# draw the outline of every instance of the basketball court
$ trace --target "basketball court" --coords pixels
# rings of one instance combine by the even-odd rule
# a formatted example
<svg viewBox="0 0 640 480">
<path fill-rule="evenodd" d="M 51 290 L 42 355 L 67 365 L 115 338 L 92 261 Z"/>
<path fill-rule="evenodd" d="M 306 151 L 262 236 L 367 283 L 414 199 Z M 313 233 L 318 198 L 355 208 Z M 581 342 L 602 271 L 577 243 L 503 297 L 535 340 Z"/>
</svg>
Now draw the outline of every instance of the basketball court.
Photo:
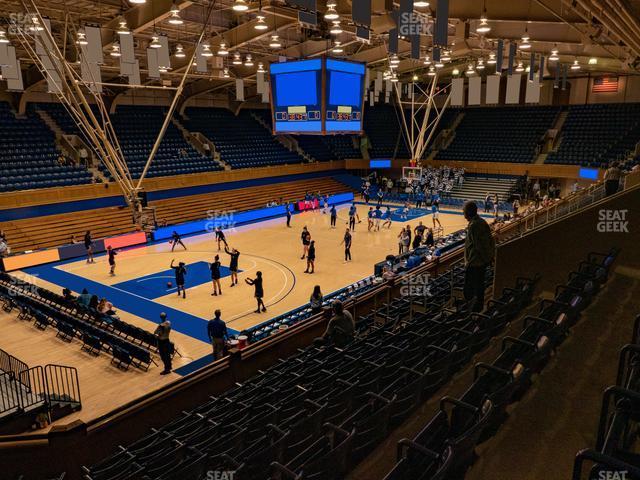
<svg viewBox="0 0 640 480">
<path fill-rule="evenodd" d="M 225 232 L 229 246 L 240 250 L 238 285 L 230 288 L 229 257 L 222 249 L 219 253 L 214 233 L 204 233 L 182 238 L 188 250 L 178 245 L 173 253 L 168 240 L 118 252 L 116 276 L 110 276 L 106 255 L 97 256 L 95 264 L 87 264 L 84 258 L 33 267 L 19 273 L 31 276 L 30 282 L 57 292 L 67 287 L 77 294 L 85 287 L 90 293 L 111 301 L 121 319 L 150 331 L 154 330 L 161 312 L 166 312 L 172 324 L 171 338 L 180 354 L 174 357 L 174 372 L 165 376 L 158 375 L 161 369 L 153 363 L 147 372 L 134 368 L 123 372 L 110 364 L 111 357 L 105 354 L 95 357 L 81 350 L 79 339 L 67 344 L 56 337 L 53 327 L 41 333 L 31 323 L 19 321 L 14 315 L 0 315 L 5 333 L 0 341 L 0 349 L 8 345 L 20 357 L 33 364 L 48 362 L 75 366 L 78 370 L 82 387 L 83 409 L 72 416 L 85 420 L 96 417 L 166 384 L 193 370 L 188 365 L 195 361 L 201 366 L 213 360 L 205 326 L 217 308 L 233 334 L 242 331 L 307 303 L 314 286 L 320 285 L 325 295 L 372 275 L 373 264 L 384 259 L 389 254 L 397 254 L 399 230 L 409 224 L 413 228 L 421 221 L 428 227 L 432 226 L 430 209 L 411 209 L 408 221 L 399 221 L 401 206 L 392 206 L 393 222 L 391 228 L 373 232 L 367 232 L 367 206 L 359 202 L 357 206 L 361 221 L 353 234 L 352 261 L 345 264 L 341 243 L 346 227 L 348 205 L 339 206 L 337 228 L 330 229 L 330 216 L 319 211 L 300 213 L 292 217 L 291 228 L 287 228 L 285 217 L 229 228 Z M 306 225 L 316 243 L 316 269 L 314 274 L 305 274 L 306 260 L 302 260 L 301 229 Z M 263 271 L 266 313 L 256 313 L 252 287 L 245 284 L 244 278 L 255 278 L 256 271 Z M 444 210 L 439 214 L 445 235 L 464 228 L 466 221 L 458 210 Z M 209 266 L 216 254 L 221 255 L 223 296 L 213 297 Z M 186 300 L 176 294 L 174 275 L 169 266 L 172 260 L 186 263 Z"/>
</svg>

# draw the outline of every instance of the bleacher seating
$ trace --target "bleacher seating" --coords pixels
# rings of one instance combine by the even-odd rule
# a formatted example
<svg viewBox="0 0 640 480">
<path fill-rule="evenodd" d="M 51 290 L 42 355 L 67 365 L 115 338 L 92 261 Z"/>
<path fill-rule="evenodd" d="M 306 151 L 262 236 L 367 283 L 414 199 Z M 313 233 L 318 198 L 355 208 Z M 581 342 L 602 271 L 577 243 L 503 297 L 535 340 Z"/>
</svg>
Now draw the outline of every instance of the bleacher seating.
<svg viewBox="0 0 640 480">
<path fill-rule="evenodd" d="M 416 408 L 490 342 L 491 336 L 502 328 L 531 300 L 533 282 L 521 281 L 486 312 L 487 317 L 468 313 L 464 307 L 454 311 L 441 310 L 451 291 L 451 279 L 459 285 L 463 268 L 457 269 L 434 279 L 437 295 L 398 298 L 357 321 L 357 338 L 343 349 L 311 346 L 263 371 L 219 397 L 202 404 L 94 465 L 83 468 L 86 480 L 100 480 L 116 478 L 200 479 L 209 471 L 233 471 L 236 479 L 271 478 L 341 479 Z M 410 312 L 418 304 L 422 310 Z"/>
<path fill-rule="evenodd" d="M 448 160 L 502 162 L 529 163 L 535 159 L 538 142 L 542 139 L 546 131 L 551 128 L 559 112 L 559 107 L 492 107 L 470 108 L 466 109 L 464 117 L 456 129 L 454 139 L 448 147 L 438 152 L 435 158 L 439 160 Z"/>
<path fill-rule="evenodd" d="M 141 174 L 145 164 L 159 133 L 166 114 L 166 109 L 162 107 L 144 106 L 118 106 L 115 113 L 110 116 L 130 171 L 134 178 L 138 178 Z M 186 141 L 178 128 L 170 121 L 161 143 L 148 172 L 148 177 L 197 173 L 221 170 L 221 166 L 212 159 L 199 153 Z M 102 171 L 107 175 L 109 174 L 103 166 Z"/>
<path fill-rule="evenodd" d="M 103 314 L 75 302 L 67 300 L 54 292 L 36 286 L 23 279 L 2 272 L 0 276 L 0 299 L 3 311 L 10 312 L 15 308 L 19 310 L 18 318 L 25 321 L 33 322 L 35 327 L 44 331 L 51 325 L 58 330 L 57 336 L 70 343 L 75 337 L 82 340 L 82 349 L 96 355 L 103 351 L 111 352 L 114 362 L 119 368 L 126 369 L 131 365 L 147 370 L 153 361 L 152 351 L 157 350 L 157 339 L 152 333 L 125 322 L 114 316 Z"/>
<path fill-rule="evenodd" d="M 0 101 L 0 192 L 29 189 L 55 187 L 84 184 L 92 182 L 92 174 L 85 169 L 80 167 L 68 165 L 59 165 L 58 160 L 58 152 L 55 145 L 55 135 L 34 111 L 29 111 L 23 118 L 17 118 L 12 111 L 8 103 Z"/>
<path fill-rule="evenodd" d="M 303 158 L 296 153 L 288 150 L 262 125 L 251 115 L 251 111 L 241 110 L 237 116 L 229 110 L 220 108 L 210 108 L 188 107 L 185 112 L 184 126 L 190 131 L 202 133 L 213 142 L 223 161 L 233 168 L 249 168 L 273 165 L 295 164 L 303 162 Z"/>
<path fill-rule="evenodd" d="M 304 180 L 235 189 L 150 202 L 150 205 L 155 207 L 158 221 L 162 222 L 166 221 L 170 224 L 206 218 L 211 211 L 224 212 L 242 211 L 266 207 L 267 203 L 273 200 L 277 201 L 282 197 L 283 201 L 296 201 L 304 198 L 305 192 L 311 192 L 332 195 L 350 190 L 345 185 L 331 178 L 325 177 Z"/>
<path fill-rule="evenodd" d="M 85 210 L 53 215 L 1 222 L 0 228 L 5 234 L 13 253 L 70 244 L 73 235 L 80 242 L 86 231 L 91 230 L 94 238 L 101 238 L 130 232 L 134 230 L 130 209 L 112 207 L 89 210 Z"/>
<path fill-rule="evenodd" d="M 364 114 L 364 128 L 369 140 L 370 145 L 369 152 L 371 158 L 402 158 L 407 159 L 411 156 L 407 146 L 402 135 L 402 121 L 397 110 L 394 106 L 386 104 L 379 104 L 373 107 L 366 107 Z"/>
<path fill-rule="evenodd" d="M 561 131 L 560 144 L 557 151 L 549 154 L 545 163 L 556 164 L 568 164 L 592 167 L 604 167 L 612 160 L 625 160 L 627 152 L 634 149 L 636 144 L 640 141 L 640 104 L 625 103 L 623 104 L 606 104 L 574 105 L 569 107 L 567 117 Z"/>
<path fill-rule="evenodd" d="M 393 470 L 386 476 L 384 480 L 397 480 L 411 478 L 416 480 L 464 478 L 465 472 L 474 461 L 476 445 L 495 434 L 508 415 L 506 410 L 509 405 L 517 400 L 531 384 L 532 377 L 543 369 L 556 348 L 564 341 L 570 329 L 577 321 L 582 310 L 588 306 L 605 281 L 618 253 L 615 249 L 606 254 L 590 254 L 586 261 L 581 263 L 577 271 L 570 274 L 567 284 L 558 286 L 553 300 L 545 299 L 540 302 L 537 316 L 526 316 L 522 322 L 522 330 L 517 337 L 505 336 L 502 340 L 502 352 L 492 364 L 476 363 L 472 385 L 458 398 L 446 396 L 441 399 L 439 411 L 412 440 L 402 439 L 398 446 L 398 462 Z M 499 305 L 504 305 L 505 297 L 493 301 Z"/>
</svg>

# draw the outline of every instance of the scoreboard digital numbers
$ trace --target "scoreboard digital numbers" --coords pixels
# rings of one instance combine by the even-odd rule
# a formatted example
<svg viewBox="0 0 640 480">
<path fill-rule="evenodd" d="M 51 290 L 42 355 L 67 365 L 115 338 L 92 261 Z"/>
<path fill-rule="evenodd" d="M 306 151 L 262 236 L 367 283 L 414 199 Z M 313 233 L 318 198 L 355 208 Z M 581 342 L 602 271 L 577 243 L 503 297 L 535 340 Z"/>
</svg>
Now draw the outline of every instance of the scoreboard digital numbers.
<svg viewBox="0 0 640 480">
<path fill-rule="evenodd" d="M 312 59 L 293 62 L 277 63 L 271 64 L 270 71 L 272 90 L 272 101 L 274 133 L 322 133 L 322 59 Z"/>
<path fill-rule="evenodd" d="M 273 123 L 274 134 L 282 133 L 295 134 L 317 134 L 362 133 L 362 114 L 364 98 L 365 64 L 327 58 L 305 60 L 276 63 L 270 65 Z"/>
<path fill-rule="evenodd" d="M 326 118 L 325 127 L 326 133 L 360 133 L 362 129 L 362 111 L 364 98 L 363 94 L 365 77 L 365 68 L 364 64 L 332 59 L 326 59 Z"/>
</svg>

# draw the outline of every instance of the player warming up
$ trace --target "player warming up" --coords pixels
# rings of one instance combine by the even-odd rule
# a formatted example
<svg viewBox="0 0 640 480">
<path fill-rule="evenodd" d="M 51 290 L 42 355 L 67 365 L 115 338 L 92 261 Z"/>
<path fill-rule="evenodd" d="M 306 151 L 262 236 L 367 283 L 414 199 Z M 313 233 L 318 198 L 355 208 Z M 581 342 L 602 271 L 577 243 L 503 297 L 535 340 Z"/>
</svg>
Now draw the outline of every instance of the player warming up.
<svg viewBox="0 0 640 480">
<path fill-rule="evenodd" d="M 219 255 L 215 255 L 214 262 L 210 264 L 210 268 L 213 287 L 213 291 L 212 296 L 222 295 L 222 292 L 220 280 L 221 275 L 220 271 L 221 263 L 219 260 Z"/>
<path fill-rule="evenodd" d="M 232 282 L 230 286 L 232 287 L 238 283 L 238 275 L 237 277 L 238 269 L 238 261 L 240 254 L 238 250 L 234 248 L 230 251 L 226 245 L 225 247 L 225 251 L 230 257 L 230 263 L 229 268 Z"/>
<path fill-rule="evenodd" d="M 178 297 L 182 290 L 182 297 L 186 299 L 186 291 L 184 286 L 185 284 L 185 277 L 187 273 L 186 267 L 184 262 L 179 262 L 178 266 L 174 266 L 174 259 L 172 259 L 170 266 L 174 271 Z"/>
<path fill-rule="evenodd" d="M 221 244 L 222 242 L 226 248 L 228 246 L 225 235 L 221 227 L 217 226 L 219 227 L 216 227 L 215 234 L 219 252 L 221 249 Z"/>
<path fill-rule="evenodd" d="M 311 239 L 307 254 L 307 267 L 304 273 L 308 273 L 312 274 L 314 273 L 315 263 L 316 250 L 315 247 L 315 241 Z"/>
<path fill-rule="evenodd" d="M 173 231 L 172 235 L 172 239 L 170 242 L 172 245 L 171 251 L 173 252 L 176 246 L 176 245 L 180 244 L 184 249 L 186 252 L 187 248 L 182 241 L 180 235 L 175 231 Z"/>
<path fill-rule="evenodd" d="M 351 255 L 351 251 L 350 251 L 352 243 L 352 236 L 350 230 L 347 228 L 344 236 L 342 241 L 339 245 L 344 245 L 345 250 L 344 251 L 345 260 L 344 261 L 345 263 L 352 260 Z"/>
<path fill-rule="evenodd" d="M 262 272 L 257 270 L 255 279 L 250 279 L 248 278 L 244 281 L 249 285 L 254 285 L 254 296 L 257 302 L 257 309 L 254 313 L 266 312 L 267 310 L 264 304 L 263 300 L 264 294 L 263 285 Z"/>
<path fill-rule="evenodd" d="M 311 236 L 306 226 L 304 226 L 301 235 L 301 240 L 303 247 L 303 254 L 300 259 L 306 259 L 304 258 L 308 255 L 309 247 L 311 240 Z"/>
<path fill-rule="evenodd" d="M 110 274 L 111 276 L 115 276 L 115 272 L 116 264 L 115 257 L 118 253 L 110 246 L 107 247 L 108 255 L 108 262 L 110 266 Z"/>
</svg>

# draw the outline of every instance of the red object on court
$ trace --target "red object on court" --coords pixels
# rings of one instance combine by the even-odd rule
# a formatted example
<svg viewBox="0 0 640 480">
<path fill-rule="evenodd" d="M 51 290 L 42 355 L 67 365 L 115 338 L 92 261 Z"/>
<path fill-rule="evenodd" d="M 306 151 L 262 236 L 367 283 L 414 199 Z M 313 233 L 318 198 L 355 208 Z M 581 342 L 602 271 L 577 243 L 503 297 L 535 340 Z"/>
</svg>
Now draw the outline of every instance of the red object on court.
<svg viewBox="0 0 640 480">
<path fill-rule="evenodd" d="M 247 336 L 243 335 L 239 335 L 237 338 L 238 342 L 238 349 L 242 350 L 243 349 L 247 346 L 247 340 L 248 340 Z"/>
<path fill-rule="evenodd" d="M 308 202 L 308 204 L 304 201 L 299 201 L 298 204 L 298 210 L 301 211 L 305 211 L 319 208 L 319 201 L 316 199 L 314 199 Z"/>
</svg>

